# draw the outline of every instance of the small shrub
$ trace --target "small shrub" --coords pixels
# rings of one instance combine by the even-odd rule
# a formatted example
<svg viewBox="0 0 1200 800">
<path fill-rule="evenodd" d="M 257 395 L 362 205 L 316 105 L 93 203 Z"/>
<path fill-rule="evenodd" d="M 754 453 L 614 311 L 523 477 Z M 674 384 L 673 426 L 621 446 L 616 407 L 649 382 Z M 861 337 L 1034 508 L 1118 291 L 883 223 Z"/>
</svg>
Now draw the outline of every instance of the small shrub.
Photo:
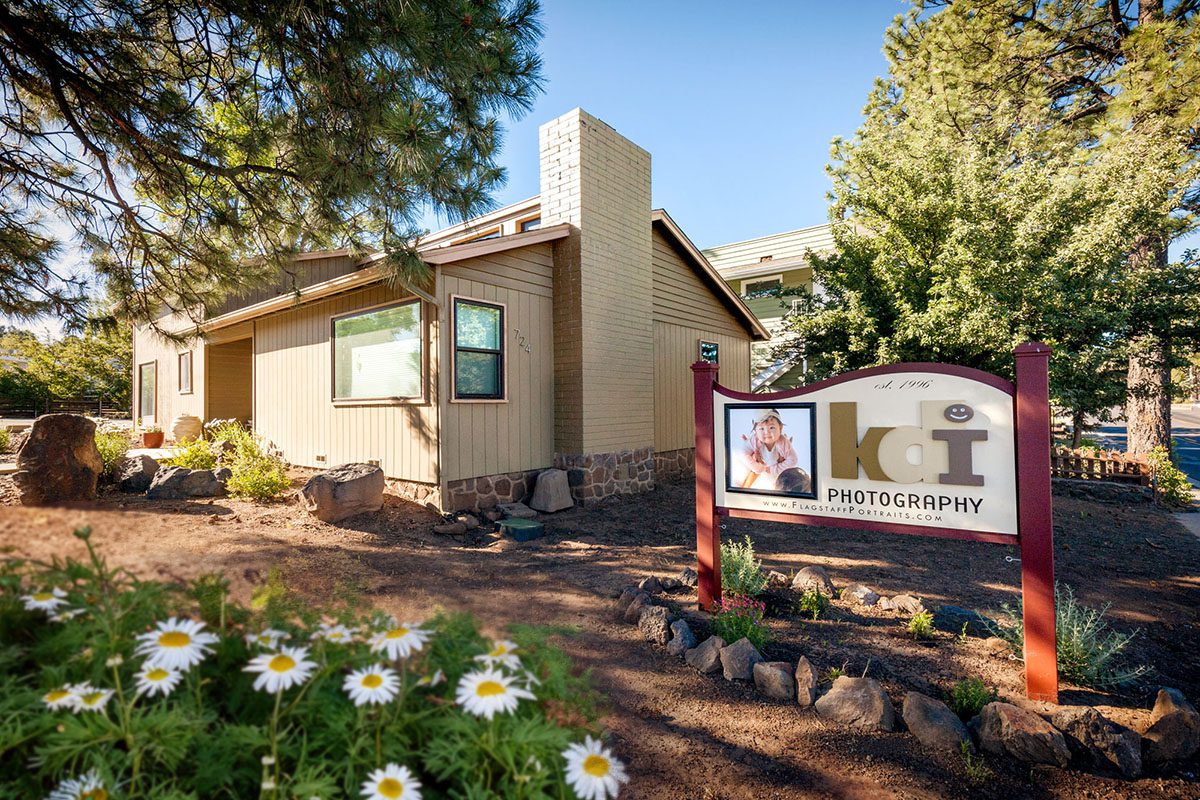
<svg viewBox="0 0 1200 800">
<path fill-rule="evenodd" d="M 756 560 L 752 541 L 747 535 L 742 542 L 721 543 L 721 576 L 723 589 L 731 594 L 744 595 L 752 598 L 763 592 L 767 584 L 767 579 L 761 568 L 761 562 Z"/>
<path fill-rule="evenodd" d="M 714 633 L 730 644 L 746 637 L 757 648 L 761 650 L 769 639 L 769 631 L 762 623 L 765 612 L 765 604 L 750 597 L 741 594 L 722 598 L 719 609 L 713 617 L 712 625 Z"/>
<path fill-rule="evenodd" d="M 126 431 L 115 428 L 98 428 L 95 435 L 95 442 L 101 456 L 104 474 L 112 476 L 125 459 L 129 448 L 129 437 Z"/>
<path fill-rule="evenodd" d="M 1160 446 L 1153 449 L 1148 456 L 1148 461 L 1154 486 L 1158 496 L 1166 503 L 1188 507 L 1192 502 L 1192 488 L 1187 476 L 1172 462 L 1171 453 L 1165 448 Z"/>
<path fill-rule="evenodd" d="M 996 700 L 998 696 L 994 689 L 989 689 L 981 679 L 973 677 L 960 681 L 954 685 L 947 698 L 947 706 L 965 722 L 978 714 L 985 705 Z"/>
<path fill-rule="evenodd" d="M 163 460 L 165 464 L 191 469 L 214 469 L 218 463 L 218 454 L 209 441 L 202 438 L 186 439 L 177 444 L 170 459 Z"/>
<path fill-rule="evenodd" d="M 820 681 L 826 684 L 831 684 L 836 681 L 836 679 L 846 674 L 845 669 L 845 663 L 841 668 L 837 667 L 832 667 L 828 669 Z"/>
<path fill-rule="evenodd" d="M 830 607 L 830 600 L 816 587 L 811 587 L 804 591 L 799 600 L 797 605 L 800 612 L 815 621 L 824 612 Z"/>
<path fill-rule="evenodd" d="M 907 625 L 908 632 L 911 633 L 916 640 L 931 640 L 934 638 L 933 615 L 927 611 L 922 611 L 914 614 Z"/>
<path fill-rule="evenodd" d="M 11 446 L 11 433 L 7 427 L 0 427 L 0 452 L 8 452 Z"/>
<path fill-rule="evenodd" d="M 268 449 L 258 437 L 235 420 L 223 420 L 205 427 L 213 443 L 210 448 L 217 456 L 218 463 L 230 467 L 231 475 L 226 484 L 227 491 L 234 496 L 262 501 L 275 498 L 291 486 L 286 473 L 286 464 L 278 454 Z"/>
<path fill-rule="evenodd" d="M 985 764 L 982 756 L 972 753 L 970 745 L 965 741 L 960 744 L 960 750 L 963 757 L 968 779 L 973 784 L 981 784 L 991 780 L 994 776 L 992 770 Z"/>
<path fill-rule="evenodd" d="M 1088 608 L 1078 602 L 1069 586 L 1055 584 L 1056 616 L 1056 645 L 1059 676 L 1068 682 L 1094 688 L 1107 688 L 1128 684 L 1152 672 L 1148 665 L 1123 666 L 1124 651 L 1139 631 L 1126 634 L 1110 630 L 1104 617 L 1110 605 L 1097 609 Z M 1002 610 L 1018 621 L 1012 625 L 987 625 L 993 634 L 1005 640 L 1019 658 L 1023 658 L 1023 645 L 1022 604 L 1019 599 L 1015 604 L 1002 604 Z"/>
</svg>

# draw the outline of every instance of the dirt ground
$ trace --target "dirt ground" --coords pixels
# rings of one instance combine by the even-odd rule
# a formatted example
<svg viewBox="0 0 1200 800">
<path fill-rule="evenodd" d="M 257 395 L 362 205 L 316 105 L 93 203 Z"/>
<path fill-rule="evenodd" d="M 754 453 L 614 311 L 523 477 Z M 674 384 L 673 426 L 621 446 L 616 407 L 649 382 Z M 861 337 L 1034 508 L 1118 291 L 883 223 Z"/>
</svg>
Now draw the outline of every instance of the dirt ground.
<svg viewBox="0 0 1200 800">
<path fill-rule="evenodd" d="M 0 553 L 38 557 L 83 555 L 71 529 L 88 524 L 109 559 L 148 577 L 183 579 L 214 570 L 226 573 L 243 601 L 274 565 L 281 568 L 289 587 L 316 598 L 353 586 L 367 601 L 402 617 L 420 618 L 440 607 L 472 611 L 496 634 L 509 622 L 569 624 L 579 632 L 560 641 L 611 700 L 606 724 L 619 755 L 630 764 L 631 784 L 623 798 L 1110 798 L 1199 798 L 1198 759 L 1132 781 L 1059 769 L 1022 767 L 998 758 L 984 758 L 991 777 L 972 780 L 960 755 L 926 751 L 907 733 L 865 734 L 822 723 L 811 710 L 760 700 L 751 688 L 700 674 L 638 638 L 636 627 L 612 621 L 606 607 L 612 593 L 646 575 L 670 576 L 695 563 L 691 484 L 667 484 L 650 493 L 547 516 L 548 536 L 530 543 L 456 540 L 431 533 L 436 514 L 391 497 L 381 513 L 330 525 L 313 520 L 292 503 L 258 505 L 227 499 L 167 502 L 109 493 L 94 503 L 48 508 L 16 507 L 10 487 L 0 482 Z M 1066 688 L 1062 703 L 1095 705 L 1115 720 L 1141 728 L 1157 685 L 1175 686 L 1200 701 L 1200 543 L 1165 512 L 1149 506 L 1113 506 L 1055 496 L 1056 574 L 1088 605 L 1112 604 L 1108 615 L 1119 630 L 1140 630 L 1130 660 L 1155 666 L 1155 676 L 1117 694 Z M 807 564 L 824 564 L 839 587 L 862 582 L 882 594 L 913 593 L 932 608 L 948 603 L 989 613 L 1017 597 L 1020 569 L 1005 546 L 732 519 L 724 533 L 728 538 L 750 533 L 765 567 L 790 574 Z M 773 641 L 764 652 L 769 661 L 807 655 L 821 673 L 833 667 L 878 678 L 897 704 L 908 689 L 938 695 L 963 677 L 980 676 L 1009 701 L 1025 704 L 1020 662 L 988 653 L 981 640 L 940 633 L 933 644 L 914 643 L 897 614 L 864 611 L 839 602 L 818 622 L 772 618 Z M 695 608 L 695 595 L 674 595 L 684 611 Z"/>
</svg>

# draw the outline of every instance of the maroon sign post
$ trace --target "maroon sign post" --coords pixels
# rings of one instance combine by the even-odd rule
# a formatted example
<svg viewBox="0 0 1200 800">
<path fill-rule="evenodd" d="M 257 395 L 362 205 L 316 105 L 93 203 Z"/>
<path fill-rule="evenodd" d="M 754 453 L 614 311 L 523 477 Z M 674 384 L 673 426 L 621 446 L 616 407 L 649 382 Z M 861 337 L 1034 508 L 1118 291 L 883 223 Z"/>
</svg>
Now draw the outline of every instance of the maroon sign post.
<svg viewBox="0 0 1200 800">
<path fill-rule="evenodd" d="M 1058 695 L 1050 466 L 1050 414 L 1048 388 L 1049 346 L 1031 342 L 1015 348 L 1016 384 L 977 370 L 938 364 L 897 364 L 853 372 L 795 390 L 772 394 L 746 394 L 718 386 L 718 365 L 702 361 L 692 365 L 694 380 L 696 453 L 695 457 L 698 591 L 700 608 L 711 611 L 721 600 L 720 519 L 726 517 L 842 527 L 1017 545 L 1020 549 L 1027 697 L 1056 704 Z M 868 519 L 722 507 L 717 505 L 714 407 L 714 393 L 738 400 L 768 404 L 812 393 L 851 380 L 907 372 L 961 376 L 999 389 L 1012 397 L 1016 486 L 1017 535 L 961 528 L 902 524 Z"/>
</svg>

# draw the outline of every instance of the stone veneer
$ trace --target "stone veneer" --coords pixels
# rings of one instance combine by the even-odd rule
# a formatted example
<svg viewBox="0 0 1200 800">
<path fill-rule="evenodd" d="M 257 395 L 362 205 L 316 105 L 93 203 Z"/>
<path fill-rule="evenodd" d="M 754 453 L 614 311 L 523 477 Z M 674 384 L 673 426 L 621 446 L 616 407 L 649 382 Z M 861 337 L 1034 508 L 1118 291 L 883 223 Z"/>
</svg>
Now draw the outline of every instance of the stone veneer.
<svg viewBox="0 0 1200 800">
<path fill-rule="evenodd" d="M 437 485 L 398 479 L 386 479 L 386 488 L 388 492 L 403 499 L 426 505 L 430 505 L 435 508 L 439 508 L 441 503 L 440 489 Z"/>
<path fill-rule="evenodd" d="M 687 476 L 694 476 L 695 470 L 695 448 L 685 448 L 677 450 L 660 452 L 654 452 L 654 467 L 655 479 L 661 481 L 670 480 Z"/>
<path fill-rule="evenodd" d="M 609 453 L 576 455 L 556 454 L 554 467 L 567 471 L 573 497 L 578 501 L 587 504 L 615 494 L 632 494 L 653 489 L 655 480 L 655 462 L 653 448 L 648 447 Z"/>
<path fill-rule="evenodd" d="M 502 503 L 524 502 L 532 493 L 537 476 L 541 470 L 532 470 L 451 481 L 447 482 L 444 510 L 449 511 L 488 509 Z"/>
</svg>

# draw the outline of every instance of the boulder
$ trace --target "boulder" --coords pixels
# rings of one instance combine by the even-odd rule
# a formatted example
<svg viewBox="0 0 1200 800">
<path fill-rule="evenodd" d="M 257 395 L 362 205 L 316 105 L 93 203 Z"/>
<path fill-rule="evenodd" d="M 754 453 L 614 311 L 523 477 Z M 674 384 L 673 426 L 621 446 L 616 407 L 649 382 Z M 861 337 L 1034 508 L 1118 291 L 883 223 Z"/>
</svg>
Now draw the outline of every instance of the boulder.
<svg viewBox="0 0 1200 800">
<path fill-rule="evenodd" d="M 1170 688 L 1162 688 L 1157 694 L 1150 725 L 1144 733 L 1143 756 L 1148 763 L 1157 764 L 1187 758 L 1200 749 L 1200 716 L 1180 691 Z"/>
<path fill-rule="evenodd" d="M 537 475 L 534 491 L 528 506 L 538 511 L 550 513 L 574 507 L 566 470 L 558 469 L 547 469 Z"/>
<path fill-rule="evenodd" d="M 118 469 L 118 480 L 120 491 L 127 492 L 141 493 L 148 490 L 160 466 L 156 459 L 144 454 L 125 459 Z"/>
<path fill-rule="evenodd" d="M 854 584 L 843 591 L 842 598 L 869 607 L 876 605 L 880 599 L 879 595 L 868 587 L 860 584 Z"/>
<path fill-rule="evenodd" d="M 639 589 L 652 595 L 663 592 L 663 588 L 660 580 L 656 577 L 651 576 L 642 579 L 638 584 Z"/>
<path fill-rule="evenodd" d="M 907 727 L 925 747 L 959 752 L 964 744 L 973 752 L 974 747 L 966 727 L 954 712 L 950 710 L 946 704 L 941 701 L 916 692 L 909 692 L 905 697 L 902 707 L 902 717 Z"/>
<path fill-rule="evenodd" d="M 670 638 L 670 617 L 668 609 L 664 607 L 647 605 L 642 608 L 638 618 L 638 629 L 646 639 L 661 646 L 666 646 Z"/>
<path fill-rule="evenodd" d="M 696 637 L 685 620 L 679 619 L 670 625 L 671 638 L 667 645 L 667 652 L 673 656 L 681 657 L 689 650 L 696 646 Z"/>
<path fill-rule="evenodd" d="M 231 475 L 228 467 L 215 470 L 193 470 L 181 467 L 168 467 L 157 470 L 147 491 L 147 497 L 151 499 L 182 499 L 194 497 L 213 497 L 225 495 L 225 483 Z"/>
<path fill-rule="evenodd" d="M 698 578 L 696 570 L 687 566 L 686 568 L 682 569 L 676 578 L 682 586 L 693 587 L 697 586 Z"/>
<path fill-rule="evenodd" d="M 71 414 L 47 414 L 36 419 L 27 438 L 17 454 L 17 471 L 11 476 L 18 489 L 21 503 L 25 505 L 41 505 L 65 501 L 93 499 L 96 495 L 97 483 L 103 469 L 103 462 L 95 441 L 96 424 L 84 416 Z"/>
<path fill-rule="evenodd" d="M 445 522 L 433 526 L 433 532 L 440 535 L 459 536 L 465 535 L 468 530 L 467 526 L 462 522 L 455 521 L 451 522 Z"/>
<path fill-rule="evenodd" d="M 767 585 L 772 588 L 783 588 L 789 585 L 789 578 L 784 574 L 774 570 L 772 570 L 767 573 Z"/>
<path fill-rule="evenodd" d="M 829 598 L 835 596 L 835 588 L 825 568 L 820 566 L 808 566 L 801 569 L 792 580 L 792 589 L 802 592 L 811 588 L 816 588 Z"/>
<path fill-rule="evenodd" d="M 754 665 L 763 661 L 763 657 L 749 640 L 745 636 L 734 643 L 722 648 L 719 653 L 725 680 L 741 680 L 748 681 L 753 679 L 753 669 Z"/>
<path fill-rule="evenodd" d="M 523 503 L 518 502 L 516 503 L 506 503 L 500 504 L 496 507 L 507 517 L 521 519 L 535 519 L 538 513 Z"/>
<path fill-rule="evenodd" d="M 792 665 L 788 662 L 764 662 L 755 663 L 752 668 L 752 674 L 755 685 L 759 692 L 772 699 L 786 701 L 794 701 L 796 694 L 796 685 Z"/>
<path fill-rule="evenodd" d="M 860 729 L 890 731 L 895 730 L 895 714 L 888 696 L 879 683 L 874 679 L 862 677 L 858 678 L 843 675 L 837 678 L 828 692 L 815 702 L 816 712 L 822 717 Z"/>
<path fill-rule="evenodd" d="M 940 606 L 934 613 L 933 626 L 940 630 L 954 634 L 961 634 L 965 630 L 968 635 L 980 637 L 988 637 L 992 635 L 989 626 L 992 621 L 975 611 L 951 605 Z"/>
<path fill-rule="evenodd" d="M 925 612 L 925 608 L 921 600 L 911 595 L 903 594 L 887 598 L 882 598 L 879 604 L 882 609 L 895 611 L 902 614 L 911 616 L 916 614 Z"/>
<path fill-rule="evenodd" d="M 660 580 L 660 584 L 663 591 L 668 592 L 672 592 L 684 588 L 684 584 L 676 578 L 667 577 Z"/>
<path fill-rule="evenodd" d="M 338 466 L 315 475 L 309 479 L 300 493 L 300 502 L 305 510 L 325 522 L 338 522 L 359 514 L 378 511 L 382 508 L 385 477 L 380 466 L 364 463 L 352 463 Z"/>
<path fill-rule="evenodd" d="M 1065 768 L 1070 760 L 1070 751 L 1063 735 L 1049 723 L 1033 712 L 1002 702 L 991 702 L 981 710 L 978 735 L 981 748 L 988 753 L 1008 756 L 1024 762 L 1048 764 Z"/>
<path fill-rule="evenodd" d="M 798 705 L 805 707 L 813 705 L 816 700 L 819 683 L 819 678 L 816 670 L 806 657 L 801 656 L 795 669 L 796 697 Z"/>
<path fill-rule="evenodd" d="M 1063 734 L 1072 753 L 1094 768 L 1114 769 L 1127 778 L 1136 778 L 1142 771 L 1142 739 L 1137 733 L 1107 719 L 1091 707 L 1070 707 L 1058 710 L 1052 717 L 1052 723 Z"/>
<path fill-rule="evenodd" d="M 721 668 L 721 651 L 725 646 L 725 642 L 720 636 L 711 636 L 697 646 L 686 651 L 684 655 L 685 662 L 702 673 L 706 674 L 714 672 Z"/>
<path fill-rule="evenodd" d="M 623 616 L 624 622 L 639 622 L 642 609 L 651 604 L 651 597 L 646 593 L 639 590 L 627 606 Z"/>
<path fill-rule="evenodd" d="M 480 523 L 479 519 L 471 513 L 460 513 L 455 515 L 455 521 L 462 524 L 467 530 L 473 530 L 479 527 Z"/>
</svg>

